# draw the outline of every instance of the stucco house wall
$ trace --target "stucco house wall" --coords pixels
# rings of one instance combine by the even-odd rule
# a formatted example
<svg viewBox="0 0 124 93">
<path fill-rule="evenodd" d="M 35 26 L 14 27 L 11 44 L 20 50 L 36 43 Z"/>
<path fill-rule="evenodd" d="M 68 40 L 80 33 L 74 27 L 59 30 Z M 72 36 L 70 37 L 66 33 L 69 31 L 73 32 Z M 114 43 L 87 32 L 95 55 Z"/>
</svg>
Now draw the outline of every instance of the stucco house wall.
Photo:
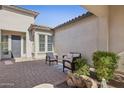
<svg viewBox="0 0 124 93">
<path fill-rule="evenodd" d="M 57 29 L 55 29 L 55 50 L 58 54 L 59 56 L 63 56 L 61 55 L 66 54 L 73 51 L 76 52 L 78 52 L 83 53 L 81 54 L 89 59 L 89 63 L 90 61 L 91 63 L 92 53 L 98 49 L 97 45 L 99 44 L 97 44 L 98 38 L 98 20 L 96 16 L 92 15 L 93 16 L 88 17 L 74 23 L 69 24 L 65 26 L 61 27 Z"/>
<path fill-rule="evenodd" d="M 6 10 L 0 10 L 0 29 L 4 29 L 19 32 L 17 31 L 22 32 L 27 32 L 28 29 L 30 25 L 34 23 L 34 18 L 29 16 L 18 13 L 13 12 Z"/>
<path fill-rule="evenodd" d="M 109 34 L 109 7 L 111 6 L 105 5 L 81 5 L 88 10 L 88 11 L 92 13 L 98 17 L 98 30 L 99 28 L 98 33 L 98 49 L 104 51 L 109 51 L 109 40 L 108 42 Z"/>
<path fill-rule="evenodd" d="M 119 54 L 120 58 L 118 68 L 118 70 L 123 71 L 124 69 L 124 6 L 120 5 L 116 5 L 118 6 L 109 6 L 109 51 L 111 51 Z"/>
<path fill-rule="evenodd" d="M 110 13 L 110 20 L 109 18 L 110 22 L 109 20 L 110 24 L 109 22 L 110 26 L 109 24 L 110 28 L 110 33 L 109 31 L 110 35 L 110 38 L 109 39 L 110 43 L 109 48 L 110 46 L 110 51 L 116 52 L 117 53 L 124 52 L 124 6 L 110 6 L 110 11 L 109 9 Z"/>
</svg>

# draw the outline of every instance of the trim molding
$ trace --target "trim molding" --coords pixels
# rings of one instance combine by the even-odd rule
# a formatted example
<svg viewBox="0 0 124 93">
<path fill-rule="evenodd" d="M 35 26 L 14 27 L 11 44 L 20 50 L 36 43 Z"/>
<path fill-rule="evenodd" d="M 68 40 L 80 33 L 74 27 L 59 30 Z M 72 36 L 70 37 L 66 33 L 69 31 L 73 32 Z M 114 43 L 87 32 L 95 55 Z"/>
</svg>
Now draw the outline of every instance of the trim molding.
<svg viewBox="0 0 124 93">
<path fill-rule="evenodd" d="M 12 12 L 23 14 L 30 16 L 33 16 L 35 19 L 36 17 L 39 13 L 34 11 L 22 8 L 17 6 L 11 5 L 1 5 L 1 8 L 0 9 L 4 9 Z"/>
</svg>

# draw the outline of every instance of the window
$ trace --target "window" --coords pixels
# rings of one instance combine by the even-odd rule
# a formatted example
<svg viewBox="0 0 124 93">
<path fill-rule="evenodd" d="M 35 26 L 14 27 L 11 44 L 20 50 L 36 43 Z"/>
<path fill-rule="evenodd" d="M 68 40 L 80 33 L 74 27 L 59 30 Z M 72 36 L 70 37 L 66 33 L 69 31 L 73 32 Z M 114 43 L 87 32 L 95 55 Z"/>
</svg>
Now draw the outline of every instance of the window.
<svg viewBox="0 0 124 93">
<path fill-rule="evenodd" d="M 41 52 L 45 52 L 45 35 L 39 35 L 39 51 Z"/>
<path fill-rule="evenodd" d="M 48 36 L 48 40 L 47 38 L 48 42 L 48 49 L 47 47 L 48 51 L 52 51 L 53 46 L 52 48 L 53 44 L 53 37 L 52 36 Z"/>
<path fill-rule="evenodd" d="M 44 52 L 53 51 L 53 36 L 40 34 L 39 37 L 39 52 Z"/>
<path fill-rule="evenodd" d="M 4 55 L 8 55 L 8 36 L 6 35 L 2 35 L 1 38 L 1 43 L 2 47 L 1 45 L 2 52 Z"/>
<path fill-rule="evenodd" d="M 26 51 L 26 37 L 23 37 L 23 52 L 25 55 Z"/>
</svg>

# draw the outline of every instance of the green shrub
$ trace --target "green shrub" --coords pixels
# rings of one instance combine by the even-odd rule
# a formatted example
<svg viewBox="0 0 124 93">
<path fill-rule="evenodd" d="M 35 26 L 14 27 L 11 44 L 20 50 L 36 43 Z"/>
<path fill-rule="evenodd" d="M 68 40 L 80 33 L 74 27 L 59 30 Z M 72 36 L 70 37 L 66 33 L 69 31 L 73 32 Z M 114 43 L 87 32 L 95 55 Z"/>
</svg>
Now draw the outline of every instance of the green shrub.
<svg viewBox="0 0 124 93">
<path fill-rule="evenodd" d="M 119 59 L 119 56 L 117 54 L 110 52 L 100 51 L 98 51 L 94 53 L 93 56 L 94 66 L 96 70 L 97 78 L 100 80 L 102 80 L 102 78 L 106 79 L 107 81 L 113 78 L 113 76 L 114 72 L 117 67 L 117 63 Z"/>
<path fill-rule="evenodd" d="M 90 75 L 89 70 L 89 65 L 87 63 L 87 59 L 83 58 L 79 59 L 78 58 L 75 62 L 75 69 L 76 69 L 75 73 L 79 75 L 84 75 L 89 76 Z"/>
</svg>

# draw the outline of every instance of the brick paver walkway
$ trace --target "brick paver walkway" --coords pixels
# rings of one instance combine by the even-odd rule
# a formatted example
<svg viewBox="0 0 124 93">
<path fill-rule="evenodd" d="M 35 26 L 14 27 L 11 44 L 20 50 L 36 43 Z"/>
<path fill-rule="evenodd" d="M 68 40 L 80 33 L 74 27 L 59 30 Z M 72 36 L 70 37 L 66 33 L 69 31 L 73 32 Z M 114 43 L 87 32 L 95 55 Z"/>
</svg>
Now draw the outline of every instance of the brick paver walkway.
<svg viewBox="0 0 124 93">
<path fill-rule="evenodd" d="M 5 87 L 22 88 L 30 88 L 35 86 L 39 84 L 46 83 L 50 83 L 54 85 L 55 86 L 65 81 L 66 77 L 66 74 L 61 71 L 63 70 L 57 69 L 55 68 L 58 66 L 53 65 L 55 66 L 50 66 L 43 61 L 34 61 L 30 62 L 24 62 L 9 64 L 5 64 L 4 62 L 0 62 L 0 87 Z"/>
</svg>

